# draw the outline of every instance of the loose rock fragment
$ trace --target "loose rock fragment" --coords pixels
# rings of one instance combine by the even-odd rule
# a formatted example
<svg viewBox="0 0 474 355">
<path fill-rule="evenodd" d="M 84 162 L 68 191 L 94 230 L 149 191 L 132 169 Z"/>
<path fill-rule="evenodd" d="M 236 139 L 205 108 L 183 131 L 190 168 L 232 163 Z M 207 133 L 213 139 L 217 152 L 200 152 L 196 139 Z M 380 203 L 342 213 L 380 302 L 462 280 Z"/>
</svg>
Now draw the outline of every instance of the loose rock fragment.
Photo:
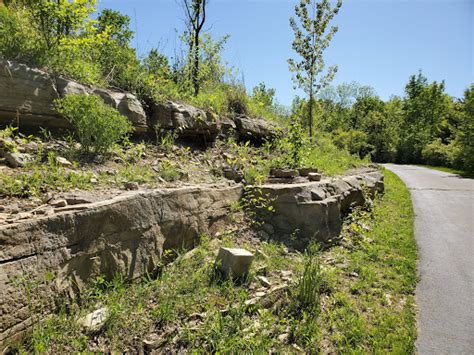
<svg viewBox="0 0 474 355">
<path fill-rule="evenodd" d="M 326 193 L 322 190 L 312 190 L 311 193 L 311 197 L 312 201 L 321 201 L 325 199 L 326 197 Z"/>
<path fill-rule="evenodd" d="M 29 154 L 25 153 L 7 153 L 6 155 L 5 153 L 5 158 L 9 166 L 13 168 L 22 167 L 26 165 L 26 164 L 31 162 L 35 159 Z"/>
<path fill-rule="evenodd" d="M 126 190 L 138 190 L 139 188 L 139 184 L 136 182 L 126 182 L 124 185 Z"/>
<path fill-rule="evenodd" d="M 314 168 L 299 168 L 298 171 L 300 176 L 306 177 L 310 174 L 308 173 L 318 173 L 318 169 Z"/>
<path fill-rule="evenodd" d="M 83 327 L 86 331 L 91 332 L 96 332 L 102 329 L 107 319 L 108 315 L 108 311 L 106 307 L 104 307 L 94 311 L 83 317 L 78 320 L 78 324 Z"/>
<path fill-rule="evenodd" d="M 257 278 L 261 283 L 262 285 L 266 287 L 270 287 L 271 285 L 270 281 L 264 276 L 257 276 Z"/>
<path fill-rule="evenodd" d="M 248 274 L 254 255 L 248 251 L 244 249 L 232 248 L 220 248 L 216 261 L 218 268 L 227 276 L 231 276 L 237 278 L 241 277 Z"/>
<path fill-rule="evenodd" d="M 296 171 L 291 169 L 272 169 L 270 170 L 270 174 L 272 177 L 279 178 L 294 178 L 296 175 Z"/>
<path fill-rule="evenodd" d="M 66 167 L 71 167 L 73 165 L 70 161 L 63 157 L 58 156 L 57 158 L 56 156 L 56 162 L 60 165 Z"/>
</svg>

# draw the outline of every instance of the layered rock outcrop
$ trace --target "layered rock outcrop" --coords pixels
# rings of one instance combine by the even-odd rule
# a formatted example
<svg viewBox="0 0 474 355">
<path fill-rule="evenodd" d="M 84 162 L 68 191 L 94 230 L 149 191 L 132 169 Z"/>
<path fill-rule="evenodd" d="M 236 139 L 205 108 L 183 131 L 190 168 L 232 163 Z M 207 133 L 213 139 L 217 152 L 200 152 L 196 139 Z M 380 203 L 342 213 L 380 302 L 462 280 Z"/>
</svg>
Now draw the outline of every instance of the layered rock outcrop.
<svg viewBox="0 0 474 355">
<path fill-rule="evenodd" d="M 104 201 L 81 204 L 56 209 L 56 214 L 0 226 L 0 346 L 29 327 L 31 321 L 27 294 L 15 281 L 26 275 L 30 281 L 51 271 L 55 276 L 55 288 L 42 290 L 48 296 L 67 291 L 78 291 L 100 274 L 110 278 L 119 273 L 132 281 L 159 268 L 164 249 L 192 248 L 200 235 L 224 231 L 231 207 L 242 198 L 243 185 L 221 186 L 203 186 L 130 192 Z M 324 242 L 339 235 L 343 216 L 350 208 L 364 202 L 364 189 L 370 194 L 383 190 L 383 175 L 377 171 L 367 171 L 357 175 L 323 181 L 292 184 L 275 184 L 263 185 L 260 190 L 273 201 L 275 212 L 268 216 L 263 227 L 272 238 L 288 243 L 297 248 L 303 248 L 313 239 Z"/>
<path fill-rule="evenodd" d="M 0 59 L 0 125 L 13 124 L 22 127 L 41 127 L 50 129 L 63 128 L 71 128 L 70 124 L 54 110 L 54 99 L 74 94 L 99 95 L 106 103 L 115 108 L 133 124 L 136 133 L 142 133 L 153 130 L 157 124 L 164 129 L 173 130 L 181 137 L 196 137 L 214 140 L 218 134 L 231 135 L 241 140 L 261 141 L 265 138 L 271 138 L 275 133 L 275 126 L 262 119 L 255 119 L 243 116 L 234 119 L 220 118 L 212 113 L 187 104 L 169 101 L 165 103 L 152 104 L 150 108 L 150 115 L 146 114 L 144 107 L 137 97 L 130 93 L 117 91 L 89 86 L 61 77 L 56 76 L 41 70 L 31 68 L 26 65 Z"/>
<path fill-rule="evenodd" d="M 245 141 L 249 140 L 254 141 L 261 141 L 273 138 L 277 131 L 276 126 L 263 119 L 254 119 L 244 115 L 240 115 L 242 116 L 237 116 L 234 120 L 238 134 L 238 139 Z"/>
<path fill-rule="evenodd" d="M 121 114 L 128 118 L 138 133 L 147 131 L 147 118 L 144 110 L 138 99 L 132 94 L 90 87 L 65 78 L 55 76 L 41 70 L 31 68 L 26 65 L 0 59 L 0 124 L 16 124 L 22 127 L 42 127 L 51 129 L 62 128 L 71 128 L 70 124 L 54 110 L 54 100 L 72 94 L 94 94 L 102 97 L 106 103 L 117 109 Z"/>
<path fill-rule="evenodd" d="M 54 215 L 10 225 L 0 226 L 0 345 L 10 337 L 19 333 L 29 325 L 28 298 L 23 289 L 15 284 L 14 280 L 25 275 L 30 279 L 41 277 L 48 272 L 54 272 L 56 281 L 55 293 L 82 286 L 92 281 L 95 276 L 104 275 L 109 278 L 119 273 L 130 279 L 135 279 L 153 271 L 159 266 L 163 251 L 169 249 L 192 248 L 200 234 L 211 234 L 222 225 L 229 214 L 230 206 L 241 198 L 242 190 L 240 184 L 232 187 L 205 186 L 131 193 L 106 201 L 74 206 L 71 210 Z"/>
<path fill-rule="evenodd" d="M 220 131 L 220 123 L 218 117 L 211 113 L 187 104 L 179 103 L 168 101 L 169 102 L 154 105 L 152 114 L 150 118 L 150 124 L 151 128 L 158 127 L 163 129 L 174 130 L 182 137 L 205 137 L 213 139 L 217 136 Z"/>
<path fill-rule="evenodd" d="M 271 238 L 290 244 L 297 249 L 304 249 L 312 239 L 321 242 L 326 242 L 339 236 L 341 230 L 343 217 L 352 207 L 362 205 L 365 201 L 366 196 L 372 196 L 377 192 L 384 191 L 383 174 L 378 171 L 369 171 L 362 174 L 329 180 L 322 180 L 318 182 L 308 182 L 293 184 L 271 184 L 262 186 L 260 192 L 271 201 L 276 213 L 262 215 L 267 225 L 263 225 L 264 230 L 272 230 Z"/>
</svg>

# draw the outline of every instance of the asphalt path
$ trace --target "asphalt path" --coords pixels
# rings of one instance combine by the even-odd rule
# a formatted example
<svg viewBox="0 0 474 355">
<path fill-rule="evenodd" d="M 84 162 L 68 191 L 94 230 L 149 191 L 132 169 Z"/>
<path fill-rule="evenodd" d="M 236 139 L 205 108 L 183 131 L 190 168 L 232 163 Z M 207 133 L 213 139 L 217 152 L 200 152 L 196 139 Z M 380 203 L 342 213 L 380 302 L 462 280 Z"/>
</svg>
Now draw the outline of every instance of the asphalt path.
<svg viewBox="0 0 474 355">
<path fill-rule="evenodd" d="M 418 336 L 416 343 L 419 354 L 474 354 L 474 180 L 461 177 L 457 175 L 421 167 L 405 165 L 386 164 L 385 167 L 399 176 L 409 188 L 412 197 L 415 215 L 415 236 L 419 249 L 418 267 L 420 280 L 416 290 Z"/>
</svg>

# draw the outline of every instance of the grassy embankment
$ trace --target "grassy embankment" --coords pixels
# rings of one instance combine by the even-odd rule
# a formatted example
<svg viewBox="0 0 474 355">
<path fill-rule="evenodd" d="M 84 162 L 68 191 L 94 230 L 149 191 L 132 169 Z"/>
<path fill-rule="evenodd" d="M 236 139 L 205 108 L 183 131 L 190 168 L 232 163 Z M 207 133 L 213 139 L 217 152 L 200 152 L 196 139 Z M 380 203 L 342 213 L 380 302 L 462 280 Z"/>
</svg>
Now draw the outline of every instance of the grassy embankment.
<svg viewBox="0 0 474 355">
<path fill-rule="evenodd" d="M 319 350 L 326 353 L 379 353 L 384 352 L 413 353 L 416 334 L 414 300 L 414 289 L 417 281 L 416 268 L 417 251 L 413 235 L 413 212 L 409 192 L 398 177 L 386 170 L 386 193 L 364 209 L 354 211 L 345 222 L 341 242 L 331 248 L 311 256 L 292 251 L 277 243 L 239 236 L 244 228 L 212 240 L 204 236 L 199 247 L 190 253 L 181 255 L 172 263 L 165 266 L 158 280 L 149 279 L 129 286 L 119 278 L 109 283 L 99 278 L 89 292 L 82 297 L 81 304 L 70 305 L 43 323 L 36 324 L 28 341 L 19 347 L 19 351 L 59 352 L 127 350 L 137 352 L 143 345 L 143 339 L 153 339 L 159 351 L 193 349 L 209 352 L 265 352 L 269 350 L 285 352 L 310 351 Z M 213 261 L 219 245 L 236 245 L 258 251 L 249 278 L 242 284 L 216 281 L 213 271 Z M 104 328 L 97 334 L 86 334 L 77 324 L 78 317 L 105 305 L 111 311 Z M 257 275 L 266 275 L 273 287 L 287 284 L 288 288 L 269 304 L 246 307 L 245 301 L 255 296 L 256 291 L 270 292 L 258 282 Z"/>
<path fill-rule="evenodd" d="M 415 165 L 422 167 L 440 171 L 454 174 L 459 175 L 466 178 L 474 178 L 474 173 L 470 173 L 466 171 L 461 170 L 447 167 L 434 166 L 428 165 Z"/>
</svg>

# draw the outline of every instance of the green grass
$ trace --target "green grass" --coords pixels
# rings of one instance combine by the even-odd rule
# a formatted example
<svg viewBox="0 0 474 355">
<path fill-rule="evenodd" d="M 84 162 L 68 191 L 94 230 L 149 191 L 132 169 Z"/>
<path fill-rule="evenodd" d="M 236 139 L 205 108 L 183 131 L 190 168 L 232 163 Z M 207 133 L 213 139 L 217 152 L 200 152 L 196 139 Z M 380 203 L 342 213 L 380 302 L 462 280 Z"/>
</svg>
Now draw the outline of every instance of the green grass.
<svg viewBox="0 0 474 355">
<path fill-rule="evenodd" d="M 370 163 L 370 159 L 362 159 L 355 155 L 352 155 L 348 152 L 335 146 L 332 141 L 323 135 L 315 137 L 316 142 L 315 146 L 308 149 L 306 154 L 303 159 L 303 166 L 315 167 L 327 175 L 332 176 L 342 174 L 348 170 L 354 168 L 358 168 Z"/>
<path fill-rule="evenodd" d="M 470 173 L 466 171 L 461 170 L 447 167 L 433 166 L 429 165 L 425 165 L 417 164 L 416 166 L 427 168 L 444 172 L 455 174 L 459 175 L 466 178 L 474 178 L 474 173 Z"/>
<path fill-rule="evenodd" d="M 399 178 L 385 169 L 386 192 L 383 200 L 377 203 L 372 214 L 362 213 L 353 220 L 349 219 L 344 228 L 344 241 L 341 245 L 330 250 L 329 256 L 337 262 L 328 268 L 334 287 L 334 292 L 329 295 L 319 321 L 320 326 L 324 329 L 322 337 L 330 350 L 339 353 L 383 353 L 387 352 L 404 353 L 413 353 L 416 334 L 414 300 L 414 292 L 417 280 L 416 266 L 417 252 L 413 231 L 413 211 L 409 191 Z"/>
<path fill-rule="evenodd" d="M 135 352 L 141 349 L 143 340 L 153 334 L 162 340 L 162 346 L 175 351 L 194 350 L 209 352 L 232 352 L 261 353 L 270 351 L 288 353 L 295 351 L 337 353 L 413 353 L 416 334 L 414 300 L 414 289 L 417 281 L 416 266 L 417 252 L 413 234 L 413 212 L 409 192 L 398 177 L 386 170 L 386 195 L 364 209 L 355 210 L 345 221 L 341 243 L 325 251 L 306 254 L 288 251 L 282 244 L 239 237 L 238 232 L 225 235 L 215 240 L 203 237 L 198 247 L 190 253 L 179 255 L 175 261 L 164 267 L 157 280 L 149 278 L 130 285 L 119 277 L 109 282 L 102 277 L 97 278 L 88 291 L 82 295 L 80 304 L 69 305 L 42 323 L 38 322 L 26 342 L 15 347 L 19 351 L 58 352 L 101 351 L 126 351 Z M 213 261 L 220 245 L 242 247 L 252 250 L 258 249 L 249 277 L 240 284 L 229 281 L 220 281 L 214 272 Z M 261 286 L 256 275 L 266 275 L 274 287 L 285 282 L 280 271 L 290 271 L 294 275 L 288 289 L 271 306 L 245 306 L 244 301 L 252 297 Z M 109 307 L 110 315 L 104 329 L 98 334 L 87 334 L 77 325 L 76 319 L 101 306 Z"/>
</svg>

